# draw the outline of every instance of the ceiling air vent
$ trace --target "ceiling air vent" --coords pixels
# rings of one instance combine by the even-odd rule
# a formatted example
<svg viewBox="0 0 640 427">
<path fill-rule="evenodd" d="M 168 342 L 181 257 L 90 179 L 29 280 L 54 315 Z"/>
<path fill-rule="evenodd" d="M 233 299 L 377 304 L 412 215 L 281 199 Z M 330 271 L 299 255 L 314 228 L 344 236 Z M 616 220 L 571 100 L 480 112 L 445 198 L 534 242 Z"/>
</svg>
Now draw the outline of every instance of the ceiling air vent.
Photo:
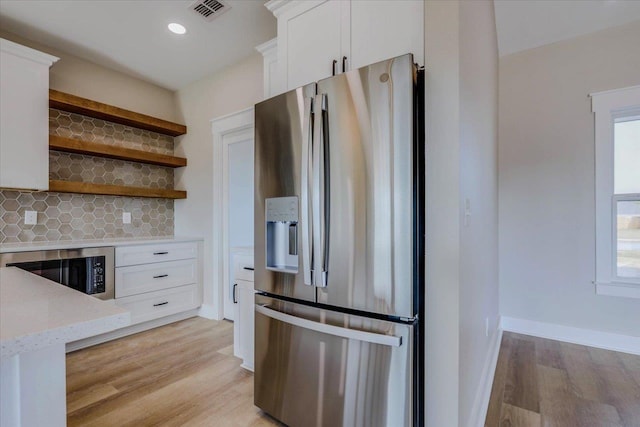
<svg viewBox="0 0 640 427">
<path fill-rule="evenodd" d="M 201 16 L 208 21 L 212 21 L 215 18 L 227 11 L 231 7 L 224 2 L 220 0 L 198 0 L 189 7 L 189 8 L 197 13 Z"/>
</svg>

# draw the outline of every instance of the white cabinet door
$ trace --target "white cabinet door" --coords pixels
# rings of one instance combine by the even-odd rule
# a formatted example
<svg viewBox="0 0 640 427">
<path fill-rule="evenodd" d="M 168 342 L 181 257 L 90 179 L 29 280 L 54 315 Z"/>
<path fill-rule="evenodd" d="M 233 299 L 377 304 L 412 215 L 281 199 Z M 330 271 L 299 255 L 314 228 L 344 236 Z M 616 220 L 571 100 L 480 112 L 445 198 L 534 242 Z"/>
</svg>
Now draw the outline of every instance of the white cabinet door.
<svg viewBox="0 0 640 427">
<path fill-rule="evenodd" d="M 240 302 L 240 288 L 246 288 L 250 285 L 253 291 L 253 254 L 239 248 L 238 252 L 233 253 L 232 287 L 230 291 L 231 295 L 230 299 L 233 301 L 233 355 L 241 359 L 245 359 L 245 351 L 243 345 L 247 340 L 247 327 L 243 322 L 245 315 L 241 315 L 240 311 L 247 312 L 246 300 L 243 306 Z M 251 340 L 253 340 L 253 329 L 250 330 Z M 253 299 L 250 305 L 253 310 Z M 251 328 L 254 328 L 252 323 Z"/>
<path fill-rule="evenodd" d="M 237 280 L 237 286 L 238 316 L 237 320 L 239 328 L 238 334 L 240 351 L 240 356 L 243 360 L 242 367 L 251 371 L 254 371 L 254 318 L 255 314 L 254 307 L 254 283 L 242 280 Z"/>
<path fill-rule="evenodd" d="M 336 61 L 335 68 L 336 74 L 404 54 L 412 53 L 417 64 L 424 65 L 424 2 L 420 0 L 354 0 L 350 1 L 332 0 L 307 0 L 282 3 L 273 3 L 269 7 L 278 19 L 277 58 L 278 79 L 287 91 L 331 76 L 333 72 L 333 61 Z M 343 65 L 343 58 L 347 59 Z"/>
<path fill-rule="evenodd" d="M 333 61 L 336 60 L 336 72 L 340 72 L 342 54 L 348 47 L 348 19 L 349 3 L 337 0 L 329 0 L 303 12 L 296 14 L 292 13 L 281 18 L 284 22 L 279 22 L 278 49 L 284 49 L 286 58 L 285 62 L 287 87 L 290 90 L 321 79 L 331 76 L 333 71 Z"/>
<path fill-rule="evenodd" d="M 0 188 L 10 188 L 36 190 L 48 190 L 49 184 L 48 111 L 49 67 L 59 59 L 3 39 L 0 43 Z"/>
<path fill-rule="evenodd" d="M 234 287 L 235 319 L 234 322 L 234 356 L 243 360 L 242 367 L 252 371 L 254 370 L 254 283 L 246 280 L 236 280 Z"/>
<path fill-rule="evenodd" d="M 348 59 L 348 69 L 355 69 L 397 56 L 413 52 L 415 62 L 424 66 L 424 2 L 420 0 L 380 0 L 376 1 L 358 0 L 351 0 L 351 41 L 350 50 L 351 54 Z"/>
</svg>

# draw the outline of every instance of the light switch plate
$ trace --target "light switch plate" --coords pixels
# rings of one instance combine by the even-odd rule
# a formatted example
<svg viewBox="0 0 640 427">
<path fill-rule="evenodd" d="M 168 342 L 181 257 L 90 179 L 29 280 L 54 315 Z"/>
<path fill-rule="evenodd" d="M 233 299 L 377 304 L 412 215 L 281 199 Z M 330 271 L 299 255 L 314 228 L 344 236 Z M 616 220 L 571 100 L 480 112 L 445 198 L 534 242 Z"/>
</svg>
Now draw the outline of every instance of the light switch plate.
<svg viewBox="0 0 640 427">
<path fill-rule="evenodd" d="M 464 220 L 463 222 L 465 227 L 469 227 L 469 219 L 471 215 L 470 199 L 469 198 L 465 198 L 464 216 Z"/>
<path fill-rule="evenodd" d="M 27 225 L 36 225 L 37 223 L 37 211 L 33 211 L 27 210 L 26 212 L 25 210 L 24 224 Z"/>
<path fill-rule="evenodd" d="M 122 218 L 123 224 L 131 224 L 131 213 L 129 212 L 123 212 Z"/>
</svg>

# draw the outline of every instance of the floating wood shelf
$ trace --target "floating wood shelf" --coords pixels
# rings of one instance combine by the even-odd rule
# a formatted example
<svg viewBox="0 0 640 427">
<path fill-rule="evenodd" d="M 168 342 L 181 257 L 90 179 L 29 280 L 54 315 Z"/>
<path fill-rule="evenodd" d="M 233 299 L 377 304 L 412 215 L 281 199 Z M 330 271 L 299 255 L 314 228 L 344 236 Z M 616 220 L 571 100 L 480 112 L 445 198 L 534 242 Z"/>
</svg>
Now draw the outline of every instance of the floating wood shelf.
<svg viewBox="0 0 640 427">
<path fill-rule="evenodd" d="M 100 184 L 53 180 L 49 180 L 49 192 L 56 192 L 101 195 L 109 195 L 152 198 L 186 199 L 187 195 L 186 191 L 165 189 L 144 188 L 124 186 Z"/>
<path fill-rule="evenodd" d="M 181 135 L 185 134 L 187 130 L 186 126 L 157 118 L 134 112 L 74 95 L 50 89 L 49 92 L 49 107 L 61 110 L 79 114 L 121 124 L 151 131 L 175 137 Z"/>
<path fill-rule="evenodd" d="M 49 147 L 51 150 L 88 155 L 143 163 L 175 168 L 182 167 L 187 165 L 187 159 L 185 158 L 149 152 L 104 144 L 73 139 L 54 135 L 49 135 Z"/>
</svg>

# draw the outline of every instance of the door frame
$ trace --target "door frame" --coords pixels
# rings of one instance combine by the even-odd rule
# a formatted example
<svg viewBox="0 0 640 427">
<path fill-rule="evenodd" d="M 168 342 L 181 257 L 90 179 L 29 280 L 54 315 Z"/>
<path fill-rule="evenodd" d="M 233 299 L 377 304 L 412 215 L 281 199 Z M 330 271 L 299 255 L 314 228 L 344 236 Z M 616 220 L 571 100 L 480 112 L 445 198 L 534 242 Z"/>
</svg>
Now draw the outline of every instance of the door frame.
<svg viewBox="0 0 640 427">
<path fill-rule="evenodd" d="M 213 136 L 213 233 L 212 237 L 213 247 L 213 306 L 210 313 L 200 313 L 210 318 L 220 320 L 224 319 L 224 286 L 228 283 L 230 274 L 229 267 L 228 202 L 228 153 L 229 145 L 240 142 L 237 137 L 254 132 L 254 111 L 253 107 L 210 120 Z"/>
</svg>

